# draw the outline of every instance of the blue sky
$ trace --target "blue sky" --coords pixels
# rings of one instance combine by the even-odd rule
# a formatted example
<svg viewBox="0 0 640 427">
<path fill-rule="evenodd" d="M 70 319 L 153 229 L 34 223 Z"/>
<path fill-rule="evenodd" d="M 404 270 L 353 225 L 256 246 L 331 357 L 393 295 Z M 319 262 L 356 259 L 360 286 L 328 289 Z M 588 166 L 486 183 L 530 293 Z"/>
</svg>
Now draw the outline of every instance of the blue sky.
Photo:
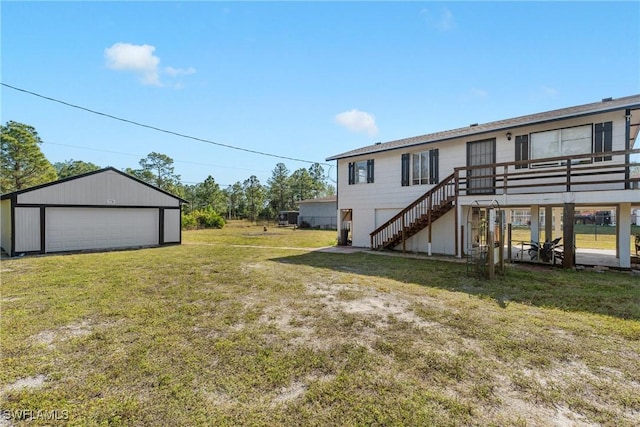
<svg viewBox="0 0 640 427">
<path fill-rule="evenodd" d="M 328 156 L 370 144 L 597 101 L 640 93 L 640 2 L 136 2 L 17 2 L 4 0 L 1 4 L 2 83 L 125 119 L 219 143 L 281 156 L 323 163 Z M 153 150 L 171 156 L 184 183 L 198 183 L 210 175 L 223 187 L 256 175 L 264 185 L 278 162 L 284 163 L 291 172 L 311 164 L 246 152 L 153 131 L 1 87 L 1 122 L 13 120 L 34 126 L 43 140 L 42 151 L 52 163 L 71 159 L 88 161 L 104 166 L 139 168 L 138 161 Z"/>
</svg>

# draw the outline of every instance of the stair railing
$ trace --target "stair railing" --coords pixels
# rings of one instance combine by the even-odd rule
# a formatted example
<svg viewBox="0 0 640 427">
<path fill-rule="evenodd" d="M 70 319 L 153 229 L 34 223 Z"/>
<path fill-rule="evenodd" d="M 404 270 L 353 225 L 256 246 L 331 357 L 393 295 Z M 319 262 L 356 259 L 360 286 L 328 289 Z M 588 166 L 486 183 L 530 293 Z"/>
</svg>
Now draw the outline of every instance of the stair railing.
<svg viewBox="0 0 640 427">
<path fill-rule="evenodd" d="M 433 210 L 451 203 L 455 199 L 456 193 L 456 181 L 454 173 L 444 179 L 438 184 L 413 202 L 370 234 L 371 248 L 378 249 L 401 236 L 410 228 L 420 221 L 425 223 L 422 228 L 426 227 L 430 222 L 429 214 Z"/>
</svg>

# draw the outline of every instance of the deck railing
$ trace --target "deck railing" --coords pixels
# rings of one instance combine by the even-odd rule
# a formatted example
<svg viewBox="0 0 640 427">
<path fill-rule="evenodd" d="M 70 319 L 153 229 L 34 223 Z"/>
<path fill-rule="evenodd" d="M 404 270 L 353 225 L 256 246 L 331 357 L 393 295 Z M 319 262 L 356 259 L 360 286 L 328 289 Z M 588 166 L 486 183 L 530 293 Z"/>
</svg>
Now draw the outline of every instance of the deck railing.
<svg viewBox="0 0 640 427">
<path fill-rule="evenodd" d="M 640 148 L 602 153 L 595 153 L 511 162 L 506 162 L 484 165 L 459 167 L 454 169 L 458 174 L 457 195 L 543 193 L 580 191 L 613 190 L 638 188 L 640 181 L 640 169 L 634 176 L 632 172 L 634 167 L 640 168 L 640 163 L 628 161 L 630 155 L 640 153 Z M 615 156 L 625 156 L 625 162 L 614 162 L 610 160 L 595 162 L 594 158 L 611 158 Z M 545 166 L 536 167 L 537 163 Z M 516 169 L 517 165 L 523 168 Z"/>
<path fill-rule="evenodd" d="M 640 149 L 595 153 L 530 160 L 506 162 L 475 166 L 456 167 L 453 173 L 386 222 L 370 233 L 371 247 L 377 249 L 396 245 L 428 226 L 453 206 L 458 197 L 467 195 L 524 194 L 581 191 L 628 189 L 640 189 L 640 162 L 630 162 L 631 154 L 640 154 Z M 617 156 L 624 156 L 624 162 L 609 160 Z M 593 159 L 608 159 L 601 162 Z"/>
</svg>

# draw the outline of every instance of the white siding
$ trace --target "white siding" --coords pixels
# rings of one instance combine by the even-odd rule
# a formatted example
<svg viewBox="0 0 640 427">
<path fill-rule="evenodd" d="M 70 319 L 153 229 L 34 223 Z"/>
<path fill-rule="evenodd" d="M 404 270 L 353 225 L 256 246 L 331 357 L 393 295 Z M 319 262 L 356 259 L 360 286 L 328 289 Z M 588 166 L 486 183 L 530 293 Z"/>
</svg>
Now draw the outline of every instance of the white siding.
<svg viewBox="0 0 640 427">
<path fill-rule="evenodd" d="M 431 250 L 433 254 L 455 255 L 455 209 L 453 209 L 433 223 L 432 244 Z M 412 252 L 417 252 L 428 253 L 428 236 L 429 228 L 427 227 L 407 240 L 406 245 L 406 250 Z M 395 249 L 402 250 L 402 245 L 398 245 Z"/>
<path fill-rule="evenodd" d="M 435 148 L 439 149 L 439 179 L 441 180 L 453 173 L 455 167 L 466 167 L 467 155 L 467 143 L 479 140 L 496 139 L 496 162 L 511 162 L 515 160 L 515 136 L 547 130 L 613 121 L 612 135 L 614 151 L 625 149 L 624 142 L 625 130 L 624 111 L 618 111 L 509 129 L 513 137 L 509 141 L 506 136 L 506 130 L 492 132 L 474 136 L 467 136 L 440 142 L 401 148 L 337 160 L 338 178 L 338 211 L 352 208 L 352 245 L 357 246 L 370 247 L 370 233 L 387 220 L 433 187 L 433 185 L 421 185 L 401 186 L 401 157 L 403 153 L 413 153 Z M 452 211 L 434 223 L 432 252 L 453 254 L 455 246 L 454 237 L 454 216 Z M 375 159 L 374 183 L 348 184 L 348 166 L 350 162 L 365 161 L 369 159 Z M 466 203 L 478 199 L 496 199 L 501 202 L 520 193 L 539 193 L 538 197 L 550 197 L 545 194 L 556 190 L 558 198 L 562 198 L 566 187 L 547 188 L 510 190 L 511 196 L 487 195 L 465 198 Z M 571 199 L 577 202 L 583 195 L 596 204 L 600 197 L 603 202 L 613 198 L 610 191 L 593 192 L 593 185 L 573 185 Z M 425 250 L 425 229 L 414 238 L 411 244 L 414 250 Z M 624 195 L 622 200 L 635 197 L 628 191 L 624 192 L 622 184 L 607 184 L 599 189 L 606 190 L 617 190 Z M 603 162 L 598 165 L 613 165 L 624 162 L 624 156 L 616 156 L 610 161 Z M 515 171 L 515 167 L 510 167 L 509 172 Z M 613 177 L 603 175 L 605 180 Z"/>
<path fill-rule="evenodd" d="M 181 235 L 181 213 L 180 209 L 166 209 L 164 212 L 164 243 L 179 243 Z"/>
<path fill-rule="evenodd" d="M 15 207 L 15 253 L 34 251 L 41 251 L 40 207 Z"/>
<path fill-rule="evenodd" d="M 52 252 L 91 249 L 101 249 L 146 246 L 159 245 L 159 209 L 109 208 L 46 208 L 46 227 L 45 252 Z"/>
<path fill-rule="evenodd" d="M 111 170 L 107 170 L 102 172 L 48 186 L 23 193 L 18 195 L 18 204 L 25 204 L 30 203 L 63 205 L 132 206 L 179 206 L 179 200 L 133 179 Z"/>
<path fill-rule="evenodd" d="M 11 254 L 11 200 L 2 200 L 0 204 L 0 231 L 1 245 L 7 254 Z"/>
</svg>

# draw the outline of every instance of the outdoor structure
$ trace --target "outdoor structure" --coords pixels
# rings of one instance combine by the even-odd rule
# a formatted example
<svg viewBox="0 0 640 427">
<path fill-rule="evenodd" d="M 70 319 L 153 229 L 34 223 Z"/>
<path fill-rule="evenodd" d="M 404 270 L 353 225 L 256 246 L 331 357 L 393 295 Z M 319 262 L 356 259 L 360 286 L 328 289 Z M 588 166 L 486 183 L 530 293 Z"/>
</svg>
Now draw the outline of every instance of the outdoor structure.
<svg viewBox="0 0 640 427">
<path fill-rule="evenodd" d="M 298 226 L 303 228 L 305 227 L 327 229 L 337 229 L 337 196 L 331 196 L 327 197 L 303 200 L 298 202 L 299 208 Z"/>
<path fill-rule="evenodd" d="M 108 168 L 2 195 L 0 199 L 1 247 L 10 256 L 56 252 L 154 246 L 181 243 L 181 205 L 185 200 L 161 190 L 113 168 Z"/>
<path fill-rule="evenodd" d="M 297 225 L 298 221 L 299 211 L 280 211 L 278 215 L 278 225 L 281 226 Z"/>
<path fill-rule="evenodd" d="M 349 230 L 352 245 L 377 249 L 401 249 L 416 252 L 448 254 L 462 257 L 477 239 L 470 231 L 466 221 L 473 207 L 481 209 L 496 203 L 503 209 L 528 209 L 531 213 L 531 241 L 538 244 L 541 227 L 539 220 L 541 210 L 556 221 L 545 221 L 545 236 L 561 237 L 564 244 L 563 266 L 573 266 L 575 252 L 573 227 L 575 209 L 617 210 L 617 257 L 620 267 L 630 267 L 631 210 L 640 207 L 640 178 L 637 174 L 639 147 L 634 147 L 640 127 L 640 94 L 616 99 L 607 98 L 599 102 L 460 128 L 367 146 L 326 158 L 337 161 L 338 179 L 338 217 L 340 230 Z"/>
</svg>

